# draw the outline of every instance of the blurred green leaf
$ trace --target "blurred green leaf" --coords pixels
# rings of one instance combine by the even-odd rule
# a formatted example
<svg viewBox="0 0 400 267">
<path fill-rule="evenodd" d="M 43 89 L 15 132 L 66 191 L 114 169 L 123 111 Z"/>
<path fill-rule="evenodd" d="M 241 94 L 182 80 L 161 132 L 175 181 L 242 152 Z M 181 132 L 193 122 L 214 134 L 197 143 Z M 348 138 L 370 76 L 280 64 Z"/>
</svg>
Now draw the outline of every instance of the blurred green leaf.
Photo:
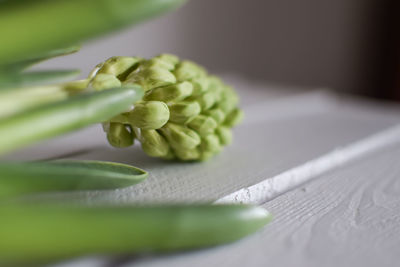
<svg viewBox="0 0 400 267">
<path fill-rule="evenodd" d="M 273 218 L 264 208 L 245 205 L 173 205 L 151 206 L 115 205 L 94 205 L 90 206 L 64 205 L 51 203 L 30 205 L 25 203 L 25 205 L 0 205 L 0 265 L 14 264 L 21 267 L 21 263 L 43 263 L 70 257 L 105 253 L 113 255 L 142 252 L 157 251 L 169 251 L 181 249 L 190 249 L 216 245 L 237 240 L 260 229 Z"/>
<path fill-rule="evenodd" d="M 71 70 L 62 70 L 40 71 L 34 71 L 18 73 L 0 73 L 0 88 L 15 88 L 19 87 L 40 85 L 59 82 L 64 82 L 70 80 L 75 77 L 79 75 L 80 71 L 76 69 Z"/>
<path fill-rule="evenodd" d="M 79 43 L 84 40 L 104 34 L 131 24 L 137 23 L 176 7 L 184 2 L 184 0 L 60 0 L 56 1 L 48 0 L 20 0 L 18 1 L 6 1 L 0 2 L 0 65 L 6 65 L 33 56 L 40 55 L 46 51 Z"/>
<path fill-rule="evenodd" d="M 37 141 L 52 137 L 84 127 L 93 124 L 109 120 L 114 116 L 131 108 L 132 104 L 139 100 L 143 97 L 143 89 L 139 87 L 131 87 L 129 88 L 120 88 L 110 89 L 98 92 L 87 93 L 79 94 L 68 99 L 47 104 L 32 108 L 25 111 L 6 118 L 0 119 L 0 154 L 17 148 L 22 147 Z"/>
<path fill-rule="evenodd" d="M 4 162 L 0 163 L 0 198 L 32 193 L 54 191 L 95 190 L 113 189 L 127 187 L 138 183 L 144 180 L 149 174 L 145 171 L 129 165 L 111 162 L 95 161 L 65 161 L 37 162 Z"/>
<path fill-rule="evenodd" d="M 65 99 L 69 97 L 69 93 L 61 86 L 53 85 L 47 86 L 42 86 L 22 88 L 18 88 L 4 89 L 0 90 L 0 119 L 7 117 L 31 108 L 36 106 L 48 103 Z"/>
<path fill-rule="evenodd" d="M 52 50 L 44 53 L 36 57 L 30 58 L 29 58 L 8 64 L 9 65 L 2 66 L 2 69 L 0 69 L 0 73 L 12 73 L 19 72 L 33 65 L 41 62 L 55 57 L 67 55 L 79 51 L 80 47 L 81 46 L 72 46 L 65 48 Z"/>
</svg>

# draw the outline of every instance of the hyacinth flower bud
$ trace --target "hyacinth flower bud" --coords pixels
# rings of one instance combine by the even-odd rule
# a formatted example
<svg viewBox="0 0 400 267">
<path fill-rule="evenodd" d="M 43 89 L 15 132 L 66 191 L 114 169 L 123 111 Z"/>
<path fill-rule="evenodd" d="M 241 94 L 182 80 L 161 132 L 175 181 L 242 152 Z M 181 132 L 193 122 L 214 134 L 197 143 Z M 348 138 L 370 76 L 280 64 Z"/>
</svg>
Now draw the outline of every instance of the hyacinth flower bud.
<svg viewBox="0 0 400 267">
<path fill-rule="evenodd" d="M 182 61 L 182 62 L 178 64 L 174 72 L 175 76 L 178 81 L 184 81 L 193 79 L 199 77 L 205 76 L 206 72 L 203 68 L 196 64 L 190 61 Z"/>
<path fill-rule="evenodd" d="M 111 144 L 119 146 L 118 136 L 124 136 L 131 132 L 127 129 L 134 130 L 144 152 L 151 156 L 166 159 L 177 159 L 186 161 L 205 160 L 220 152 L 222 147 L 232 142 L 232 127 L 241 121 L 243 114 L 238 107 L 239 100 L 235 91 L 216 76 L 208 75 L 204 68 L 191 61 L 181 61 L 178 57 L 168 54 L 163 54 L 148 60 L 136 57 L 114 57 L 97 66 L 90 76 L 90 84 L 94 89 L 101 90 L 131 84 L 140 85 L 146 92 L 142 100 L 133 104 L 133 109 L 120 114 L 104 124 L 109 126 L 104 129 L 111 138 L 109 138 Z M 120 132 L 115 130 L 120 128 Z"/>
<path fill-rule="evenodd" d="M 240 109 L 236 108 L 234 110 L 229 113 L 223 123 L 224 125 L 229 127 L 233 127 L 238 124 L 242 121 L 244 116 L 243 113 Z"/>
<path fill-rule="evenodd" d="M 201 160 L 201 153 L 199 149 L 200 148 L 194 147 L 196 148 L 188 149 L 179 149 L 175 151 L 175 156 L 179 158 L 181 160 L 188 161 Z"/>
<path fill-rule="evenodd" d="M 185 126 L 180 125 L 172 123 L 168 123 L 164 126 L 160 130 L 163 135 L 167 139 L 171 146 L 175 150 L 179 150 L 192 149 L 199 145 L 201 141 L 200 136 L 194 131 Z"/>
<path fill-rule="evenodd" d="M 210 134 L 203 138 L 202 139 L 201 148 L 203 151 L 212 152 L 216 152 L 220 150 L 221 148 L 220 142 L 218 136 L 214 134 Z"/>
<path fill-rule="evenodd" d="M 163 102 L 157 101 L 149 101 L 147 102 L 142 102 L 137 104 L 131 112 L 127 115 L 129 123 L 134 127 L 135 127 L 147 130 L 156 129 L 160 128 L 168 122 L 169 118 L 169 109 L 167 105 Z"/>
<path fill-rule="evenodd" d="M 107 139 L 112 146 L 119 148 L 129 147 L 129 146 L 133 145 L 134 141 L 134 136 L 133 132 L 129 131 L 124 124 L 111 122 L 113 123 L 110 123 L 108 128 L 107 131 Z"/>
<path fill-rule="evenodd" d="M 114 88 L 121 87 L 121 82 L 114 76 L 110 74 L 97 74 L 92 80 L 90 84 L 94 89 L 99 91 L 101 90 Z"/>
<path fill-rule="evenodd" d="M 194 130 L 201 136 L 206 136 L 213 133 L 215 129 L 216 129 L 218 125 L 216 121 L 211 117 L 203 115 L 198 115 L 191 121 L 188 124 L 189 127 Z"/>
<path fill-rule="evenodd" d="M 141 59 L 136 57 L 126 57 L 116 56 L 110 58 L 101 65 L 97 73 L 98 74 L 110 74 L 116 77 L 122 75 L 137 66 Z"/>
<path fill-rule="evenodd" d="M 230 128 L 228 127 L 223 126 L 219 126 L 215 131 L 218 137 L 219 137 L 219 142 L 220 140 L 221 145 L 227 145 L 231 144 L 233 138 L 232 137 L 232 132 Z"/>
<path fill-rule="evenodd" d="M 176 79 L 174 75 L 167 69 L 159 67 L 152 67 L 150 68 L 145 68 L 138 72 L 133 72 L 132 74 L 128 75 L 125 84 L 133 83 L 141 85 L 145 91 L 147 91 L 157 87 L 165 86 L 170 85 L 176 83 Z"/>
<path fill-rule="evenodd" d="M 209 89 L 209 80 L 205 77 L 201 77 L 203 78 L 195 78 L 190 81 L 192 83 L 193 87 L 193 95 L 199 95 L 203 93 Z"/>
<path fill-rule="evenodd" d="M 238 97 L 231 87 L 226 86 L 221 94 L 221 98 L 219 102 L 218 103 L 218 107 L 222 110 L 227 114 L 231 112 L 233 109 L 237 107 L 239 101 Z"/>
<path fill-rule="evenodd" d="M 164 137 L 155 130 L 141 130 L 140 136 L 140 140 L 142 147 L 143 151 L 145 151 L 149 156 L 156 157 L 166 157 L 171 153 L 169 144 L 168 143 Z"/>
<path fill-rule="evenodd" d="M 218 136 L 214 134 L 210 134 L 202 138 L 202 141 L 200 146 L 201 152 L 202 150 L 201 156 L 201 160 L 206 160 L 213 156 L 214 154 L 218 153 L 221 149 L 220 141 Z"/>
<path fill-rule="evenodd" d="M 177 103 L 169 106 L 170 112 L 170 121 L 176 123 L 181 124 L 185 124 L 189 122 L 193 119 L 198 115 L 200 114 L 201 110 L 200 104 L 196 101 L 188 102 L 183 102 Z"/>
<path fill-rule="evenodd" d="M 202 94 L 197 96 L 193 96 L 188 99 L 192 100 L 197 101 L 201 107 L 202 110 L 206 110 L 210 108 L 216 103 L 216 99 L 214 93 L 210 92 L 206 92 Z"/>
<path fill-rule="evenodd" d="M 146 68 L 156 67 L 160 67 L 166 69 L 170 71 L 172 71 L 176 68 L 175 67 L 179 62 L 179 58 L 173 55 L 169 54 L 164 54 L 157 56 L 144 62 L 143 65 Z"/>
<path fill-rule="evenodd" d="M 157 56 L 154 58 L 160 59 L 171 64 L 175 67 L 179 62 L 180 61 L 178 57 L 174 55 L 170 54 L 162 54 Z"/>
<path fill-rule="evenodd" d="M 216 121 L 217 124 L 221 124 L 224 120 L 225 118 L 225 114 L 222 110 L 218 108 L 213 108 L 215 109 L 206 110 L 203 114 L 212 118 Z"/>
<path fill-rule="evenodd" d="M 171 71 L 174 69 L 175 65 L 171 62 L 163 60 L 159 58 L 154 58 L 147 61 L 144 66 L 147 68 L 154 68 L 152 67 L 166 69 L 170 71 Z"/>
<path fill-rule="evenodd" d="M 156 100 L 166 102 L 176 101 L 180 101 L 186 98 L 192 94 L 193 90 L 193 85 L 190 83 L 185 81 L 185 82 L 178 83 L 176 84 L 163 87 L 159 87 L 151 90 L 144 96 L 144 100 L 147 101 Z"/>
</svg>

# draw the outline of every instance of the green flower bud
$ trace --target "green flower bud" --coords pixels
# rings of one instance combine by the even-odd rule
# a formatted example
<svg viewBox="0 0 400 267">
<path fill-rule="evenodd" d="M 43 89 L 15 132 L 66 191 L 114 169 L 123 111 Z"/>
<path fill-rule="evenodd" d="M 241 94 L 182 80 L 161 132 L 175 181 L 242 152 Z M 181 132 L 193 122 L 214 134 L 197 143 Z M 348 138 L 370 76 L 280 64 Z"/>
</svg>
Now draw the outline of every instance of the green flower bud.
<svg viewBox="0 0 400 267">
<path fill-rule="evenodd" d="M 99 65 L 92 71 L 92 76 L 88 79 L 93 87 L 99 90 L 129 84 L 136 84 L 142 86 L 146 92 L 142 100 L 137 103 L 133 103 L 134 109 L 120 114 L 104 123 L 106 132 L 110 132 L 110 123 L 119 123 L 122 131 L 129 125 L 139 137 L 143 150 L 151 156 L 167 159 L 194 160 L 206 160 L 220 151 L 222 146 L 232 142 L 232 132 L 230 128 L 238 123 L 243 116 L 238 106 L 238 97 L 232 88 L 224 84 L 221 79 L 208 74 L 204 68 L 190 61 L 180 61 L 175 55 L 163 54 L 148 60 L 130 57 L 114 57 Z M 110 142 L 119 143 L 110 138 Z"/>
<path fill-rule="evenodd" d="M 144 62 L 143 65 L 146 68 L 151 68 L 155 67 L 158 68 L 162 68 L 171 71 L 174 69 L 175 65 L 172 63 L 168 61 L 163 60 L 160 58 L 156 57 L 154 58 Z"/>
<path fill-rule="evenodd" d="M 82 79 L 84 80 L 79 80 L 68 82 L 65 83 L 61 85 L 66 92 L 71 96 L 80 93 L 86 89 L 87 89 L 90 83 L 90 79 Z"/>
<path fill-rule="evenodd" d="M 216 121 L 212 118 L 207 116 L 202 115 L 198 115 L 191 121 L 188 124 L 189 127 L 194 130 L 201 136 L 203 137 L 208 135 L 214 132 L 214 131 L 218 125 Z"/>
<path fill-rule="evenodd" d="M 210 134 L 205 137 L 202 138 L 202 141 L 200 147 L 202 153 L 201 154 L 201 160 L 206 160 L 213 156 L 214 155 L 220 152 L 221 148 L 221 145 L 218 136 L 214 134 Z"/>
<path fill-rule="evenodd" d="M 219 78 L 215 76 L 211 75 L 208 77 L 209 83 L 209 87 L 212 88 L 219 88 L 224 89 L 225 85 L 220 78 Z"/>
<path fill-rule="evenodd" d="M 147 93 L 143 99 L 147 101 L 152 100 L 164 101 L 162 102 L 178 101 L 182 100 L 192 94 L 193 88 L 192 84 L 188 82 L 183 82 L 172 85 L 171 85 L 164 87 L 160 87 L 153 89 Z"/>
<path fill-rule="evenodd" d="M 201 78 L 195 78 L 191 80 L 191 82 L 193 86 L 193 95 L 199 95 L 207 91 L 209 87 L 209 81 L 207 78 L 203 77 Z"/>
<path fill-rule="evenodd" d="M 141 130 L 140 135 L 140 140 L 143 151 L 146 153 L 150 156 L 157 157 L 165 157 L 170 154 L 170 148 L 168 143 L 165 138 L 161 135 L 155 130 Z"/>
<path fill-rule="evenodd" d="M 88 80 L 90 80 L 95 77 L 98 72 L 104 64 L 104 62 L 97 64 L 94 69 L 91 70 L 88 76 Z M 86 89 L 85 87 L 84 89 Z"/>
<path fill-rule="evenodd" d="M 203 152 L 207 151 L 208 152 L 219 152 L 221 149 L 220 141 L 218 136 L 214 134 L 210 134 L 202 138 L 201 148 Z"/>
<path fill-rule="evenodd" d="M 104 63 L 98 71 L 98 74 L 111 74 L 117 77 L 124 74 L 128 71 L 131 71 L 137 67 L 141 59 L 136 57 L 128 57 L 116 56 L 110 58 L 104 62 Z"/>
<path fill-rule="evenodd" d="M 240 109 L 236 108 L 232 111 L 232 112 L 228 114 L 224 122 L 223 123 L 225 126 L 232 127 L 236 125 L 242 121 L 244 116 L 243 117 L 243 113 Z"/>
<path fill-rule="evenodd" d="M 238 97 L 235 93 L 231 88 L 226 86 L 222 92 L 221 93 L 221 98 L 218 104 L 218 107 L 226 113 L 226 114 L 231 112 L 238 104 Z"/>
<path fill-rule="evenodd" d="M 126 128 L 126 126 L 120 123 L 110 123 L 109 127 L 107 130 L 107 138 L 110 144 L 115 147 L 121 148 L 128 147 L 132 145 L 133 145 L 134 138 L 134 134 Z"/>
<path fill-rule="evenodd" d="M 223 145 L 227 145 L 231 144 L 233 138 L 232 137 L 232 132 L 230 128 L 223 126 L 219 126 L 216 130 L 215 132 L 219 138 L 220 143 Z"/>
<path fill-rule="evenodd" d="M 103 132 L 107 133 L 109 131 L 110 127 L 110 122 L 103 122 L 102 125 Z"/>
<path fill-rule="evenodd" d="M 203 113 L 204 115 L 212 117 L 217 123 L 217 124 L 221 124 L 224 120 L 225 118 L 225 114 L 221 109 L 215 108 L 213 109 L 207 110 Z"/>
<path fill-rule="evenodd" d="M 91 82 L 91 86 L 95 89 L 99 91 L 101 90 L 114 88 L 121 87 L 121 82 L 114 76 L 110 74 L 97 74 L 93 79 Z"/>
<path fill-rule="evenodd" d="M 220 79 L 214 76 L 212 76 L 207 80 L 209 80 L 209 84 L 208 91 L 213 92 L 215 95 L 217 103 L 218 102 L 222 99 L 222 95 L 226 87 Z"/>
<path fill-rule="evenodd" d="M 184 150 L 188 149 L 192 149 L 199 145 L 201 141 L 200 136 L 194 131 L 190 129 L 185 126 L 176 124 L 170 122 L 160 129 L 160 130 L 172 147 L 176 154 L 178 150 Z"/>
<path fill-rule="evenodd" d="M 182 61 L 182 62 L 178 64 L 174 72 L 175 76 L 178 81 L 185 81 L 189 80 L 206 75 L 206 71 L 203 68 L 196 64 L 190 61 Z"/>
<path fill-rule="evenodd" d="M 214 96 L 215 103 L 217 103 L 221 101 L 222 97 L 222 93 L 220 89 L 221 88 L 212 87 L 210 88 L 209 88 L 208 92 L 213 94 Z"/>
<path fill-rule="evenodd" d="M 170 54 L 161 54 L 155 57 L 156 58 L 162 60 L 162 61 L 167 62 L 175 67 L 179 62 L 179 58 L 177 56 Z"/>
<path fill-rule="evenodd" d="M 210 108 L 216 103 L 216 99 L 214 93 L 210 92 L 206 92 L 196 97 L 190 97 L 189 100 L 193 100 L 197 101 L 200 105 L 202 110 L 206 110 Z"/>
<path fill-rule="evenodd" d="M 185 101 L 185 102 L 176 103 L 169 106 L 170 112 L 170 121 L 176 123 L 181 124 L 185 124 L 192 120 L 195 117 L 200 114 L 201 108 L 198 102 L 192 101 L 194 102 L 189 102 Z"/>
<path fill-rule="evenodd" d="M 194 160 L 198 160 L 201 156 L 201 154 L 198 148 L 196 147 L 197 148 L 189 149 L 179 149 L 175 150 L 175 154 L 178 159 L 186 161 Z"/>
<path fill-rule="evenodd" d="M 124 124 L 130 124 L 129 119 L 129 112 L 125 113 L 122 113 L 110 119 L 110 122 L 118 122 Z"/>
<path fill-rule="evenodd" d="M 161 128 L 165 124 L 166 124 L 169 118 L 169 111 L 168 107 L 165 103 L 158 101 L 150 101 L 146 102 L 142 102 L 137 104 L 134 108 L 128 115 L 128 119 L 131 125 L 135 127 L 147 130 L 156 129 Z"/>
<path fill-rule="evenodd" d="M 153 67 L 149 68 L 143 68 L 143 70 L 139 71 L 132 72 L 126 79 L 126 80 L 123 84 L 135 83 L 141 85 L 145 91 L 147 91 L 157 87 L 165 86 L 170 85 L 176 83 L 176 78 L 171 72 L 166 69 L 158 67 Z"/>
</svg>

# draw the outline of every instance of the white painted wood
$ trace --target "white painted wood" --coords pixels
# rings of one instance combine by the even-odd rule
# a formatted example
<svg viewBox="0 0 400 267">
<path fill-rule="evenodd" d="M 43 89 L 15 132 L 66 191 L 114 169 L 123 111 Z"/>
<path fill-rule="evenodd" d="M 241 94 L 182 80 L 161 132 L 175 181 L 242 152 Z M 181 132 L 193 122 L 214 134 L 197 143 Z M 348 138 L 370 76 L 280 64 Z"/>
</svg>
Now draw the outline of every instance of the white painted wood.
<svg viewBox="0 0 400 267">
<path fill-rule="evenodd" d="M 275 176 L 250 186 L 241 189 L 217 200 L 216 203 L 234 203 L 257 204 L 262 204 L 278 195 L 296 187 L 303 183 L 308 181 L 320 175 L 337 168 L 367 154 L 373 153 L 382 148 L 400 143 L 400 126 L 395 126 L 380 133 L 378 133 L 349 145 L 335 150 L 315 159 L 309 161 L 304 164 L 283 172 Z"/>
<path fill-rule="evenodd" d="M 103 266 L 108 267 L 187 267 L 220 266 L 239 267 L 246 266 L 253 267 L 264 266 L 289 267 L 293 266 L 300 267 L 340 266 L 345 267 L 396 267 L 400 259 L 400 176 L 399 160 L 400 156 L 400 144 L 382 149 L 322 175 L 318 178 L 272 200 L 262 205 L 274 215 L 274 220 L 262 230 L 254 235 L 232 244 L 203 250 L 162 255 L 151 255 L 120 259 L 104 259 L 100 263 L 98 258 L 88 258 L 58 265 L 53 267 Z"/>
<path fill-rule="evenodd" d="M 257 234 L 246 239 L 230 245 L 199 251 L 166 255 L 152 258 L 136 258 L 130 263 L 124 264 L 120 267 L 170 267 L 189 266 L 193 267 L 212 266 L 284 266 L 309 267 L 332 266 L 371 267 L 398 266 L 400 259 L 400 171 L 399 165 L 400 150 L 400 144 L 380 151 L 325 174 L 315 180 L 262 205 L 273 213 L 275 217 L 272 223 Z"/>
</svg>

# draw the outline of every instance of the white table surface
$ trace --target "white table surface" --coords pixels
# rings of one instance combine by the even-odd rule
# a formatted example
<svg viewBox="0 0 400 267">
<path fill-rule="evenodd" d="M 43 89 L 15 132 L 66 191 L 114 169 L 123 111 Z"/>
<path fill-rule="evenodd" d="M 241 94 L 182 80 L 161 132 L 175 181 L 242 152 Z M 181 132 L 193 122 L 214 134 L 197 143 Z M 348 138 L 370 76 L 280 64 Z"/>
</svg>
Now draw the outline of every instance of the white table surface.
<svg viewBox="0 0 400 267">
<path fill-rule="evenodd" d="M 21 159 L 28 160 L 58 157 L 107 160 L 128 163 L 148 170 L 151 174 L 146 181 L 136 186 L 119 190 L 103 192 L 85 192 L 74 195 L 82 201 L 90 203 L 104 201 L 117 203 L 126 202 L 244 202 L 262 205 L 275 215 L 275 220 L 258 233 L 234 244 L 197 251 L 164 255 L 139 256 L 117 259 L 100 256 L 85 258 L 58 264 L 57 266 L 265 266 L 394 266 L 400 261 L 400 170 L 398 162 L 400 158 L 400 107 L 357 99 L 338 97 L 324 90 L 300 93 L 271 86 L 255 85 L 234 77 L 229 77 L 242 95 L 242 106 L 246 115 L 244 123 L 235 129 L 235 143 L 210 162 L 188 164 L 166 162 L 148 157 L 137 147 L 119 150 L 108 147 L 100 127 L 93 127 L 34 146 L 8 155 L 7 159 Z M 51 197 L 71 197 L 63 195 Z"/>
</svg>

